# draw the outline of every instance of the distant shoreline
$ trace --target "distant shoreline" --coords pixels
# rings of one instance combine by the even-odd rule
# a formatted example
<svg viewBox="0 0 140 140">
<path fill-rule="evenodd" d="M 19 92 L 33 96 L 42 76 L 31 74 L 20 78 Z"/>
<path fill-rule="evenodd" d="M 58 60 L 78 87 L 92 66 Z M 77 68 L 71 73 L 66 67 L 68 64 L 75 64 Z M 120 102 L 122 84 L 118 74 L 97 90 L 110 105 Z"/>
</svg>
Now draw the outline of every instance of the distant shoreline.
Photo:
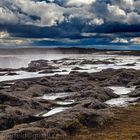
<svg viewBox="0 0 140 140">
<path fill-rule="evenodd" d="M 32 47 L 28 48 L 0 48 L 0 55 L 14 55 L 18 54 L 16 55 L 25 54 L 47 54 L 45 53 L 53 54 L 57 53 L 55 54 L 84 54 L 101 53 L 108 53 L 122 55 L 136 55 L 140 56 L 140 51 L 138 50 L 139 51 L 133 50 L 121 50 L 107 49 L 103 49 L 87 48 L 81 48 L 77 47 L 65 48 L 61 47 L 60 49 L 59 47 L 53 48 L 35 48 Z"/>
</svg>

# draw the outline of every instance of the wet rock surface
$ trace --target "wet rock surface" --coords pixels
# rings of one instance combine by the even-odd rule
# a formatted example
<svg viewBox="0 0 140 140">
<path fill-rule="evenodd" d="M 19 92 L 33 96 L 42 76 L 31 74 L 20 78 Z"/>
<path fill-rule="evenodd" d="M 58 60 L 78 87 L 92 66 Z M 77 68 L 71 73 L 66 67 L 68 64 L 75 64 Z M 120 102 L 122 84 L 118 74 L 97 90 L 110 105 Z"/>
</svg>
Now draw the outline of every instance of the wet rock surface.
<svg viewBox="0 0 140 140">
<path fill-rule="evenodd" d="M 69 134 L 74 133 L 82 127 L 98 127 L 104 125 L 113 115 L 110 111 L 109 106 L 105 102 L 111 99 L 120 97 L 111 89 L 107 86 L 123 86 L 127 87 L 136 86 L 135 90 L 129 93 L 130 97 L 140 97 L 140 70 L 132 69 L 127 69 L 123 68 L 119 69 L 108 68 L 99 72 L 90 73 L 86 72 L 78 72 L 78 70 L 85 70 L 87 69 L 75 66 L 69 74 L 61 75 L 57 74 L 50 76 L 44 76 L 39 78 L 23 79 L 11 81 L 0 82 L 0 139 L 5 140 L 15 140 L 42 139 L 55 138 L 61 136 L 65 136 Z M 43 73 L 52 73 L 59 72 L 62 63 L 65 65 L 73 65 L 78 64 L 82 65 L 87 64 L 106 64 L 104 65 L 112 64 L 112 62 L 103 60 L 104 61 L 82 60 L 72 60 L 73 62 L 69 59 L 62 59 L 60 60 L 53 60 L 53 64 L 47 60 L 42 60 L 32 61 L 27 68 L 22 68 L 18 69 L 21 70 Z M 58 112 L 52 112 L 55 110 L 60 109 L 61 106 L 62 111 Z M 59 66 L 54 64 L 61 64 Z"/>
<path fill-rule="evenodd" d="M 136 88 L 135 90 L 129 93 L 129 97 L 140 97 L 140 88 Z"/>
</svg>

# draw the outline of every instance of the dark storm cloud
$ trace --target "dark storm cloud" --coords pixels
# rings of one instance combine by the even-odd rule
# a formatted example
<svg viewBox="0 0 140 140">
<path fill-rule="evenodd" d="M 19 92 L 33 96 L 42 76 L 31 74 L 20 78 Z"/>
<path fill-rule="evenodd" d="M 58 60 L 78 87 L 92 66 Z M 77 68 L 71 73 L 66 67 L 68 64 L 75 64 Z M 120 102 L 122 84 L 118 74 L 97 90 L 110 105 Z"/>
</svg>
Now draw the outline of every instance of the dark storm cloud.
<svg viewBox="0 0 140 140">
<path fill-rule="evenodd" d="M 0 44 L 4 44 L 6 38 L 6 44 L 12 42 L 21 42 L 27 44 L 27 43 L 36 45 L 45 44 L 52 44 L 56 45 L 61 44 L 67 45 L 65 44 L 92 44 L 109 43 L 113 41 L 120 43 L 120 42 L 125 43 L 133 38 L 140 37 L 140 4 L 139 0 L 43 0 L 5 0 L 0 2 L 0 30 L 1 34 L 0 40 Z M 3 35 L 7 33 L 10 35 Z M 12 41 L 15 39 L 17 41 Z M 24 41 L 22 42 L 22 38 Z M 123 38 L 121 39 L 117 38 Z M 61 40 L 64 39 L 64 41 Z"/>
</svg>

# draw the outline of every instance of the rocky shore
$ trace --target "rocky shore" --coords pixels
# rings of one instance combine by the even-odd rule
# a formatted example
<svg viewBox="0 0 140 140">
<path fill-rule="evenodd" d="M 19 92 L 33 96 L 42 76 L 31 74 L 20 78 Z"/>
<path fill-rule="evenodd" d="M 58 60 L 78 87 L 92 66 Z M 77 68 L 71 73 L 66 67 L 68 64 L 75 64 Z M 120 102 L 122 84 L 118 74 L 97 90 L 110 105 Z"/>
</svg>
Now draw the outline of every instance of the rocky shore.
<svg viewBox="0 0 140 140">
<path fill-rule="evenodd" d="M 98 60 L 76 59 L 64 58 L 66 59 L 52 60 L 51 61 L 45 60 L 41 60 L 31 61 L 27 67 L 20 68 L 16 69 L 0 69 L 0 78 L 4 76 L 16 76 L 20 75 L 19 71 L 29 72 L 34 72 L 38 74 L 44 74 L 37 77 L 23 78 L 12 80 L 1 81 L 0 84 L 0 140 L 34 140 L 59 139 L 63 137 L 67 138 L 66 137 L 72 134 L 75 134 L 79 131 L 84 128 L 101 128 L 105 125 L 107 125 L 114 116 L 114 112 L 111 110 L 112 106 L 106 102 L 110 100 L 122 98 L 122 95 L 117 94 L 111 87 L 112 86 L 116 87 L 133 88 L 133 90 L 128 93 L 123 94 L 123 98 L 130 98 L 134 100 L 126 100 L 125 105 L 126 107 L 130 104 L 139 104 L 140 90 L 140 70 L 138 69 L 131 68 L 131 66 L 135 67 L 136 63 L 132 65 L 129 63 L 125 64 L 121 64 L 119 69 L 110 68 L 102 69 L 99 71 L 92 72 L 88 72 L 89 69 L 86 68 L 82 65 L 111 65 L 115 65 L 115 60 L 105 59 L 107 60 Z M 71 66 L 71 70 L 67 69 L 67 68 Z M 62 66 L 66 68 L 66 69 L 62 69 Z M 129 68 L 124 68 L 127 66 Z"/>
</svg>

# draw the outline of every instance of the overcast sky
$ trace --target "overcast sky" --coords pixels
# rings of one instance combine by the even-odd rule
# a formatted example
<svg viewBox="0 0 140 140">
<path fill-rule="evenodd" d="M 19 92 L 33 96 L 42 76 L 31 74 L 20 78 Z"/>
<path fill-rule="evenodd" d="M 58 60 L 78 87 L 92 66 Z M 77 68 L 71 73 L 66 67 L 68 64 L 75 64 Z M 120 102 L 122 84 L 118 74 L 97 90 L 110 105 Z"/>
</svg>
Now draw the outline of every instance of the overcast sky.
<svg viewBox="0 0 140 140">
<path fill-rule="evenodd" d="M 0 47 L 7 47 L 42 46 L 75 46 L 86 45 L 84 46 L 93 45 L 125 45 L 125 46 L 134 44 L 139 45 L 140 43 L 140 0 L 43 0 L 1 0 L 0 3 Z"/>
</svg>

